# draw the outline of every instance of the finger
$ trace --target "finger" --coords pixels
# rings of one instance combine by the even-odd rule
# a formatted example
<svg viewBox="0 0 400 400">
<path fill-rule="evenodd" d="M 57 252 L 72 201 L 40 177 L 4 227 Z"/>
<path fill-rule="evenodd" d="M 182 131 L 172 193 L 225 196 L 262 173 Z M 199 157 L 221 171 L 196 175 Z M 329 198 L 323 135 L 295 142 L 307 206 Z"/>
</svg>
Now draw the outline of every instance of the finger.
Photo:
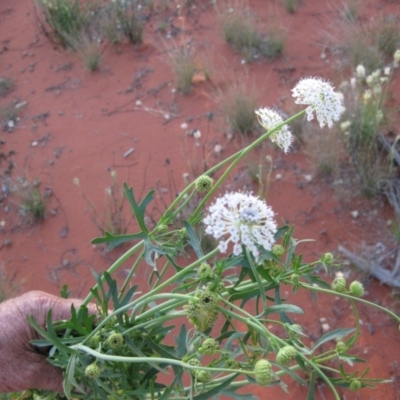
<svg viewBox="0 0 400 400">
<path fill-rule="evenodd" d="M 83 304 L 82 300 L 76 299 L 66 299 L 56 298 L 53 305 L 49 308 L 53 308 L 52 315 L 52 320 L 65 320 L 71 318 L 71 306 L 74 305 L 74 308 L 77 309 Z M 94 315 L 98 313 L 96 305 L 89 303 L 87 307 L 89 315 Z"/>
</svg>

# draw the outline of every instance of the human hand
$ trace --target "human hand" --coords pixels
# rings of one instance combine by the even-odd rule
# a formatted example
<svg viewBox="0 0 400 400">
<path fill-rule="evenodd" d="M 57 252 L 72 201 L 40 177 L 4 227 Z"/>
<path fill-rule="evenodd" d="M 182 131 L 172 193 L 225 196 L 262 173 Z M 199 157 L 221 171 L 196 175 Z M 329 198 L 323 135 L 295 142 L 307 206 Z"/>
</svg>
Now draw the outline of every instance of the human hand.
<svg viewBox="0 0 400 400">
<path fill-rule="evenodd" d="M 54 366 L 46 361 L 47 355 L 43 354 L 30 344 L 30 340 L 39 339 L 40 335 L 27 323 L 27 317 L 32 315 L 41 328 L 45 328 L 47 312 L 51 309 L 53 321 L 69 319 L 71 315 L 71 307 L 73 303 L 76 309 L 82 304 L 82 300 L 72 299 L 64 299 L 39 291 L 31 291 L 16 298 L 0 303 L 0 392 L 12 392 L 33 389 L 41 389 L 62 392 L 62 370 Z M 96 314 L 96 309 L 95 305 L 89 305 L 89 314 Z"/>
</svg>

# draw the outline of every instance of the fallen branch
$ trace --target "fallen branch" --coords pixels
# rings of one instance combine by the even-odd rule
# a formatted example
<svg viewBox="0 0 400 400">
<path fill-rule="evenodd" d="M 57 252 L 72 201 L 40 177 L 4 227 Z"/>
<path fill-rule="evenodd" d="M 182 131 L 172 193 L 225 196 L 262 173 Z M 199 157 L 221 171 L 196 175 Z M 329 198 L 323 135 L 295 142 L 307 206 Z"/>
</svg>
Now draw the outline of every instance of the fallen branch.
<svg viewBox="0 0 400 400">
<path fill-rule="evenodd" d="M 398 273 L 400 269 L 400 249 L 398 249 L 396 261 L 392 271 L 386 269 L 381 266 L 382 259 L 378 260 L 371 260 L 365 259 L 351 252 L 339 244 L 338 250 L 355 266 L 359 269 L 378 279 L 379 281 L 392 287 L 400 289 L 400 276 Z"/>
</svg>

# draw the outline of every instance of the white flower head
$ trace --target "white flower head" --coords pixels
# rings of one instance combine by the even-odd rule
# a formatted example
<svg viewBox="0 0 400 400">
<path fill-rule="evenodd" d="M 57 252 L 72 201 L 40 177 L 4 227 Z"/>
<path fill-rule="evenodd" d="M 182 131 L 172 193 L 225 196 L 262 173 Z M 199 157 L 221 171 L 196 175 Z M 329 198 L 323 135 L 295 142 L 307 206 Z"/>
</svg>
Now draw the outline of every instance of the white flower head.
<svg viewBox="0 0 400 400">
<path fill-rule="evenodd" d="M 260 252 L 257 246 L 260 246 L 269 251 L 275 241 L 274 236 L 277 230 L 277 226 L 274 217 L 274 213 L 268 205 L 257 197 L 249 193 L 233 192 L 218 198 L 215 203 L 209 207 L 209 214 L 205 217 L 203 221 L 206 227 L 205 232 L 220 240 L 218 247 L 221 253 L 226 252 L 229 242 L 234 243 L 233 250 L 234 255 L 240 255 L 242 252 L 242 245 L 246 246 L 256 259 L 258 260 Z"/>
<path fill-rule="evenodd" d="M 361 79 L 365 78 L 366 72 L 365 67 L 361 64 L 356 67 L 356 72 L 357 78 Z"/>
<path fill-rule="evenodd" d="M 283 119 L 278 112 L 272 109 L 266 108 L 261 108 L 255 111 L 259 122 L 263 127 L 267 131 L 269 131 L 277 126 L 283 122 Z M 288 150 L 292 142 L 292 135 L 287 125 L 285 125 L 278 131 L 273 133 L 270 137 L 271 141 L 275 143 L 280 147 L 287 153 Z"/>
<path fill-rule="evenodd" d="M 318 122 L 322 128 L 326 123 L 330 129 L 333 125 L 333 122 L 339 120 L 344 110 L 341 98 L 330 83 L 320 78 L 304 78 L 292 89 L 293 95 L 296 98 L 295 103 L 308 105 L 306 111 L 308 120 L 311 121 L 314 117 L 313 113 L 315 112 Z"/>
</svg>

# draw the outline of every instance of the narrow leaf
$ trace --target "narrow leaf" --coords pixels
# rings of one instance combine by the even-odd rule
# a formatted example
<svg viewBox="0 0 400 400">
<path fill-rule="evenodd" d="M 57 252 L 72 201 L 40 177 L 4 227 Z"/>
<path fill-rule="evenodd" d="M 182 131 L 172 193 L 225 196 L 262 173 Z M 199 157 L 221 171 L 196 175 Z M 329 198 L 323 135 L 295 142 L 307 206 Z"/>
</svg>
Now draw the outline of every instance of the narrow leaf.
<svg viewBox="0 0 400 400">
<path fill-rule="evenodd" d="M 188 243 L 194 250 L 195 251 L 198 258 L 202 258 L 204 255 L 203 250 L 202 252 L 201 244 L 194 230 L 190 224 L 185 220 L 184 219 L 183 224 L 189 237 Z"/>
<path fill-rule="evenodd" d="M 320 338 L 314 345 L 312 349 L 313 352 L 317 347 L 318 347 L 324 343 L 325 343 L 334 339 L 340 340 L 347 335 L 355 331 L 355 328 L 349 328 L 343 329 L 339 328 L 335 330 L 327 333 Z"/>
</svg>

